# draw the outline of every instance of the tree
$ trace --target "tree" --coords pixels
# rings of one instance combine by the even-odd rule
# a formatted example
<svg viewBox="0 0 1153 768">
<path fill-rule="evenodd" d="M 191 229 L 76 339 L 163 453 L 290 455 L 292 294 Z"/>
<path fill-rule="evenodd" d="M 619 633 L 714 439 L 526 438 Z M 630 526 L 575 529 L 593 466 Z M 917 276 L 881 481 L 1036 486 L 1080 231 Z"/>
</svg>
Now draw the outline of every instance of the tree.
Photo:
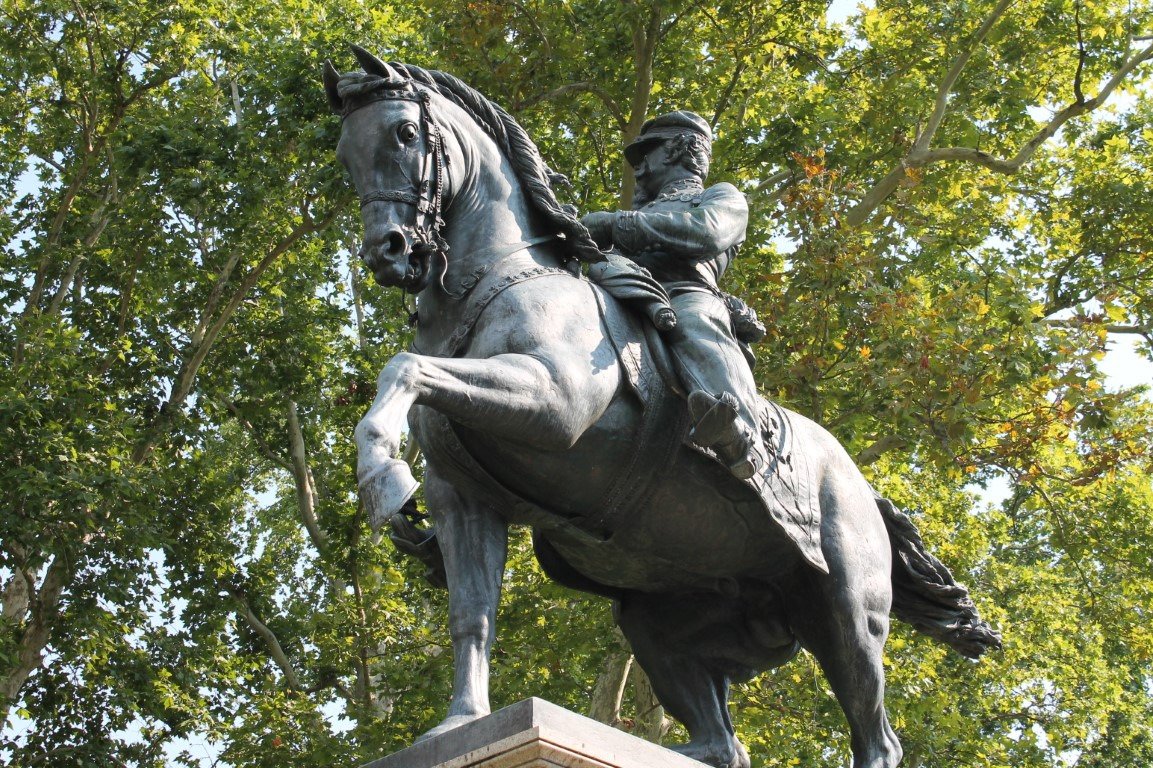
<svg viewBox="0 0 1153 768">
<path fill-rule="evenodd" d="M 0 751 L 14 765 L 198 764 L 177 745 L 189 733 L 207 734 L 231 766 L 318 765 L 365 760 L 400 747 L 439 719 L 449 671 L 443 595 L 421 581 L 419 569 L 372 536 L 355 504 L 351 428 L 370 400 L 376 369 L 408 339 L 398 298 L 366 284 L 352 258 L 359 228 L 350 192 L 331 156 L 340 122 L 326 111 L 318 64 L 352 65 L 344 40 L 362 42 L 381 55 L 451 71 L 507 107 L 528 128 L 553 166 L 573 178 L 572 201 L 584 210 L 617 206 L 631 194 L 620 152 L 646 117 L 673 108 L 695 109 L 717 127 L 712 179 L 733 181 L 748 193 L 754 218 L 730 287 L 750 300 L 770 326 L 755 373 L 764 393 L 820 421 L 844 441 L 878 487 L 914 513 L 925 537 L 1006 635 L 1005 653 L 970 666 L 899 625 L 890 643 L 890 708 L 912 765 L 1144 765 L 1151 751 L 1150 634 L 1153 410 L 1142 392 L 1109 390 L 1099 366 L 1116 334 L 1136 336 L 1152 360 L 1151 237 L 1150 4 L 1061 0 L 874 3 L 841 27 L 825 23 L 826 3 L 495 2 L 211 4 L 17 0 L 5 6 L 0 56 L 5 82 L 0 171 L 4 366 L 0 366 L 0 430 L 8 459 L 0 469 L 0 694 L 5 722 Z M 614 637 L 607 605 L 547 583 L 520 534 L 514 540 L 494 666 L 494 704 L 536 695 L 634 727 L 652 706 L 620 682 L 629 660 Z M 843 720 L 813 661 L 805 656 L 735 691 L 737 728 L 761 765 L 841 765 L 847 742 Z M 979 502 L 974 487 L 1005 486 L 1004 502 Z"/>
<path fill-rule="evenodd" d="M 294 711 L 313 720 L 341 682 L 322 665 L 325 623 L 342 611 L 359 627 L 381 618 L 358 613 L 362 545 L 347 473 L 347 447 L 316 419 L 319 408 L 353 417 L 365 397 L 345 331 L 347 292 L 336 253 L 350 195 L 330 162 L 336 130 L 315 87 L 318 56 L 366 23 L 388 24 L 390 15 L 351 8 L 301 31 L 300 17 L 318 17 L 318 9 L 257 4 L 229 9 L 182 4 L 27 3 L 5 8 L 4 67 L 24 108 L 6 152 L 4 444 L 8 449 L 1 556 L 4 608 L 1 698 L 5 722 L 16 704 L 35 725 L 28 738 L 8 746 L 15 763 L 87 764 L 111 761 L 157 764 L 164 741 L 198 729 L 213 731 L 237 700 L 280 719 Z M 282 503 L 260 511 L 256 497 L 283 484 L 298 501 L 286 519 Z M 269 726 L 252 717 L 236 731 L 230 751 L 244 755 L 244 741 Z M 385 584 L 375 550 L 367 555 L 373 590 Z M 332 754 L 332 737 L 318 732 L 306 749 Z M 363 674 L 355 705 L 371 712 L 368 677 Z M 19 195 L 17 180 L 35 174 L 35 193 Z M 277 62 L 273 76 L 249 68 L 260 60 Z M 130 726 L 142 728 L 146 746 L 123 735 Z M 280 584 L 291 584 L 291 600 L 277 602 Z M 385 617 L 396 603 L 373 604 Z M 296 669 L 306 651 L 313 668 Z"/>
</svg>

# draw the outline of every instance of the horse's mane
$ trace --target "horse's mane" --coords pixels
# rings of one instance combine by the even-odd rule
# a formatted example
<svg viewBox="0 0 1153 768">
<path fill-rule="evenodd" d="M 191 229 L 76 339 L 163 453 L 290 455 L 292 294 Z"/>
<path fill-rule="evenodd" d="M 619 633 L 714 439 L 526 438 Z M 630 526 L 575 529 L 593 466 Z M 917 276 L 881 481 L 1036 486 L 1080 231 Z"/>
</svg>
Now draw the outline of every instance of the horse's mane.
<svg viewBox="0 0 1153 768">
<path fill-rule="evenodd" d="M 560 203 L 554 191 L 554 184 L 569 185 L 568 178 L 548 168 L 537 147 L 522 126 L 502 108 L 453 75 L 435 70 L 426 70 L 415 65 L 391 62 L 391 66 L 404 76 L 449 100 L 464 110 L 496 143 L 498 147 L 509 160 L 531 206 L 564 235 L 572 254 L 582 261 L 597 262 L 604 258 L 592 237 L 574 213 Z M 396 87 L 394 82 L 375 74 L 356 72 L 341 76 L 339 90 L 341 95 L 353 98 L 387 87 Z"/>
</svg>

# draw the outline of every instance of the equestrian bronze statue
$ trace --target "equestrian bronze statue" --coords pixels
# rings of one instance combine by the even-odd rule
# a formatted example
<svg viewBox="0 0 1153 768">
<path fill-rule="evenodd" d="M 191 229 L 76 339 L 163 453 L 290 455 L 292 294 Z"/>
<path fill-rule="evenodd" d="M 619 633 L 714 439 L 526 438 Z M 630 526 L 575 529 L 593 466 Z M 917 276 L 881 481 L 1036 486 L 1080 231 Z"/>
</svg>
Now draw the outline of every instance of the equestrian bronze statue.
<svg viewBox="0 0 1153 768">
<path fill-rule="evenodd" d="M 489 663 L 510 523 L 529 524 L 543 570 L 563 584 L 612 598 L 618 623 L 667 711 L 685 724 L 691 741 L 675 749 L 713 766 L 749 766 L 749 757 L 735 735 L 727 707 L 729 685 L 785 663 L 804 647 L 818 659 L 850 723 L 855 768 L 893 768 L 902 751 L 885 713 L 882 655 L 891 613 L 971 658 L 999 645 L 999 636 L 980 619 L 967 593 L 925 549 L 910 519 L 874 492 L 837 441 L 818 424 L 774 404 L 754 398 L 727 420 L 757 455 L 749 475 L 735 447 L 690 436 L 711 407 L 691 413 L 676 345 L 661 283 L 623 280 L 582 222 L 558 202 L 552 186 L 558 181 L 522 128 L 503 110 L 451 75 L 380 60 L 356 48 L 362 71 L 342 75 L 326 64 L 324 87 L 344 126 L 337 151 L 360 196 L 364 233 L 361 255 L 379 283 L 415 294 L 418 318 L 412 350 L 393 357 L 380 373 L 376 398 L 357 429 L 359 490 L 374 527 L 385 524 L 403 508 L 418 487 L 399 454 L 406 423 L 426 456 L 424 494 L 444 559 L 455 667 L 453 695 L 446 718 L 429 736 L 455 728 L 489 713 Z"/>
</svg>

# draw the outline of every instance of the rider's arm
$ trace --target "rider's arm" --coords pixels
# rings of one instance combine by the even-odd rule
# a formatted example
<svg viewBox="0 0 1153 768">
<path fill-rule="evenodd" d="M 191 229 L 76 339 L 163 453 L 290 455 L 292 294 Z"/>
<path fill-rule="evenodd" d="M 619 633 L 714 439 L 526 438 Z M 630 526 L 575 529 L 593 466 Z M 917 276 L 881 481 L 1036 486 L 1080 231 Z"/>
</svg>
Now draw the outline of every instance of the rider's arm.
<svg viewBox="0 0 1153 768">
<path fill-rule="evenodd" d="M 703 193 L 700 204 L 687 210 L 679 211 L 644 210 L 618 212 L 613 223 L 613 243 L 629 251 L 657 251 L 693 259 L 711 258 L 744 240 L 748 218 L 747 203 L 743 194 L 730 184 L 722 183 L 709 188 Z"/>
</svg>

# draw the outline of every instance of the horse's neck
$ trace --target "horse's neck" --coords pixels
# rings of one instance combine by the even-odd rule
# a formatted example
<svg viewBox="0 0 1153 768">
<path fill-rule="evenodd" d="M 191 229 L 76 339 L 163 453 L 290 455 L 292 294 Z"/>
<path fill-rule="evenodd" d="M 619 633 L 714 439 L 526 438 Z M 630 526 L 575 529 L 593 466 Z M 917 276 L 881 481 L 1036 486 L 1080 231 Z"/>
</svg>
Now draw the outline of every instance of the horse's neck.
<svg viewBox="0 0 1153 768">
<path fill-rule="evenodd" d="M 423 335 L 437 337 L 451 333 L 467 311 L 468 301 L 463 299 L 477 283 L 517 271 L 533 264 L 554 266 L 556 262 L 549 249 L 517 249 L 516 244 L 532 242 L 546 232 L 535 219 L 512 165 L 490 139 L 468 121 L 467 128 L 457 121 L 447 132 L 451 199 L 444 211 L 445 226 L 443 232 L 449 250 L 442 288 L 437 279 L 422 293 L 418 301 Z"/>
<path fill-rule="evenodd" d="M 492 256 L 507 246 L 536 238 L 541 232 L 510 162 L 489 138 L 477 130 L 456 136 L 464 161 L 453 173 L 451 202 L 445 212 L 445 237 L 450 246 L 449 277 L 465 278 L 481 267 L 490 264 Z"/>
</svg>

